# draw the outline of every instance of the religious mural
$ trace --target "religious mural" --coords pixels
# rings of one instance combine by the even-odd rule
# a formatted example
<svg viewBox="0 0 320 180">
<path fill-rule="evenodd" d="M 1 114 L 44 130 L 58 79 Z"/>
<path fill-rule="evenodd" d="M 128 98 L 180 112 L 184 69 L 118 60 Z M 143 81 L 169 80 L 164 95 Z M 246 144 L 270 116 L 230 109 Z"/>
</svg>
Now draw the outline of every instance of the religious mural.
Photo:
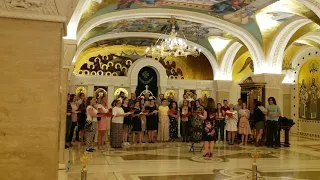
<svg viewBox="0 0 320 180">
<path fill-rule="evenodd" d="M 300 70 L 299 75 L 299 81 L 298 79 L 299 85 L 299 117 L 303 119 L 305 119 L 320 120 L 320 91 L 319 87 L 320 83 L 320 72 L 319 70 L 320 58 L 311 58 L 304 64 Z"/>
<path fill-rule="evenodd" d="M 246 78 L 247 77 L 254 72 L 254 66 L 253 61 L 249 52 L 247 52 L 242 55 L 234 62 L 233 69 L 232 77 L 235 82 L 240 82 Z"/>
<path fill-rule="evenodd" d="M 76 74 L 87 75 L 110 76 L 127 76 L 127 73 L 131 65 L 138 59 L 147 57 L 145 49 L 152 41 L 148 39 L 139 39 L 139 41 L 135 41 L 130 38 L 132 40 L 126 39 L 119 39 L 115 41 L 103 41 L 101 44 L 97 43 L 88 48 L 87 50 L 83 51 L 76 62 L 74 72 Z M 190 56 L 184 57 L 149 57 L 159 62 L 165 68 L 168 79 L 191 79 L 208 80 L 213 79 L 213 73 L 211 65 L 207 58 L 202 54 L 197 57 Z M 110 46 L 109 43 L 115 43 L 122 44 L 120 43 L 131 44 L 129 45 L 116 45 Z M 143 44 L 143 46 L 136 46 L 136 44 Z"/>
<path fill-rule="evenodd" d="M 107 96 L 108 87 L 102 86 L 95 86 L 94 89 L 94 96 L 99 102 L 103 96 Z"/>
<path fill-rule="evenodd" d="M 80 68 L 78 72 L 78 74 L 90 75 L 111 76 L 126 76 L 129 68 L 136 60 L 145 57 L 145 54 L 144 56 L 140 56 L 137 52 L 133 52 L 132 54 L 126 54 L 126 53 L 122 51 L 120 55 L 113 54 L 109 54 L 104 56 L 100 55 L 93 57 L 90 58 L 88 63 L 84 63 Z M 170 62 L 164 60 L 167 58 L 163 58 L 159 57 L 161 58 L 157 58 L 153 59 L 156 60 L 162 64 L 165 67 L 167 75 L 169 79 L 184 79 L 183 73 L 181 69 L 177 67 L 176 66 L 176 62 L 174 61 Z"/>
</svg>

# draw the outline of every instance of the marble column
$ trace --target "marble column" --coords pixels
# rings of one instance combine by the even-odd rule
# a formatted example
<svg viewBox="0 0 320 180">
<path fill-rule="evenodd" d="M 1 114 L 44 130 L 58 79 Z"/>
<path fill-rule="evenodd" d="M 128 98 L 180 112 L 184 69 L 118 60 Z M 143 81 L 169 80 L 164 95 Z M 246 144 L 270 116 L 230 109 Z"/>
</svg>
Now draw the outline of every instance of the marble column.
<svg viewBox="0 0 320 180">
<path fill-rule="evenodd" d="M 67 68 L 63 68 L 61 72 L 60 81 L 60 108 L 61 114 L 60 112 L 59 129 L 59 169 L 64 169 L 66 168 L 66 164 L 68 160 L 65 156 L 65 151 L 69 151 L 67 150 L 65 150 L 65 142 L 66 122 L 66 110 L 67 102 L 68 82 L 68 75 L 69 69 Z"/>
<path fill-rule="evenodd" d="M 183 99 L 184 89 L 182 88 L 181 87 L 178 91 L 178 95 L 177 100 L 179 107 L 181 104 L 179 104 Z"/>
<path fill-rule="evenodd" d="M 200 89 L 196 89 L 196 93 L 198 98 L 202 98 L 201 97 L 202 90 Z"/>
<path fill-rule="evenodd" d="M 161 87 L 159 88 L 160 90 L 160 94 L 165 94 L 166 90 L 167 92 L 167 87 Z"/>
<path fill-rule="evenodd" d="M 229 81 L 217 80 L 216 83 L 217 83 L 216 98 L 216 102 L 219 103 L 223 103 L 223 100 L 227 99 L 226 100 L 230 101 L 231 93 L 234 93 L 231 88 L 232 88 L 233 82 L 234 81 Z"/>
<path fill-rule="evenodd" d="M 8 180 L 57 180 L 58 176 L 58 162 L 59 158 L 58 154 L 59 138 L 59 121 L 61 112 L 60 103 L 61 48 L 62 44 L 63 28 L 63 23 L 38 21 L 34 20 L 24 20 L 4 18 L 0 18 L 0 55 L 1 63 L 0 70 L 1 74 L 0 87 L 0 117 L 1 121 L 0 140 L 0 156 L 0 165 L 1 179 Z"/>
<path fill-rule="evenodd" d="M 112 106 L 111 105 L 114 100 L 115 100 L 114 97 L 115 87 L 113 86 L 108 86 L 108 105 L 111 109 Z"/>
<path fill-rule="evenodd" d="M 93 84 L 89 84 L 87 87 L 87 96 L 89 97 L 90 96 L 94 96 L 94 85 Z"/>
<path fill-rule="evenodd" d="M 128 98 L 131 98 L 131 93 L 135 93 L 136 89 L 136 86 L 131 86 L 130 88 L 130 92 L 128 93 L 130 93 Z"/>
</svg>

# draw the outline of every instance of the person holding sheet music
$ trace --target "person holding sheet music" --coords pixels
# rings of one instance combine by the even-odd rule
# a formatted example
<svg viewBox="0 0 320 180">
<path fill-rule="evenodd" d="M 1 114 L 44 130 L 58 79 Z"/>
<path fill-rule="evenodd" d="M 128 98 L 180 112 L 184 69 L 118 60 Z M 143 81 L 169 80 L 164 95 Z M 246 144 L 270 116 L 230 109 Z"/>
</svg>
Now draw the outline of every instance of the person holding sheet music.
<svg viewBox="0 0 320 180">
<path fill-rule="evenodd" d="M 237 126 L 238 120 L 238 115 L 237 111 L 234 110 L 233 105 L 234 104 L 230 104 L 229 106 L 230 110 L 227 110 L 226 113 L 226 130 L 228 133 L 228 140 L 229 145 L 233 145 L 234 143 L 235 136 L 238 130 Z"/>
<path fill-rule="evenodd" d="M 150 111 L 149 112 L 146 116 L 147 118 L 147 122 L 146 127 L 147 125 L 148 137 L 149 143 L 154 143 L 154 138 L 153 140 L 154 135 L 154 131 L 158 130 L 157 129 L 157 118 L 158 112 L 156 107 L 155 100 L 153 99 L 151 99 L 149 105 L 150 106 L 146 106 L 146 110 Z"/>
<path fill-rule="evenodd" d="M 183 142 L 189 142 L 190 126 L 190 121 L 191 109 L 189 105 L 189 101 L 188 100 L 184 100 L 181 108 L 180 109 L 180 116 L 181 120 L 180 129 L 181 132 L 180 132 L 183 139 L 182 143 Z"/>
</svg>

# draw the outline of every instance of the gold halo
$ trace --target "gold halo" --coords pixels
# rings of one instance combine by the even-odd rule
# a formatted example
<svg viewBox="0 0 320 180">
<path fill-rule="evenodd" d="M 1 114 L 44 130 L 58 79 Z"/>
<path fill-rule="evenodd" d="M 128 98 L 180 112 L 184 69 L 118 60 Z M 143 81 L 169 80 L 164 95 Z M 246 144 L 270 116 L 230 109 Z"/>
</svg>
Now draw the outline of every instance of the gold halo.
<svg viewBox="0 0 320 180">
<path fill-rule="evenodd" d="M 83 72 L 84 71 L 80 70 L 79 69 L 78 74 L 83 74 Z"/>
<path fill-rule="evenodd" d="M 124 64 L 128 65 L 132 65 L 132 60 L 126 60 L 126 63 Z"/>
<path fill-rule="evenodd" d="M 169 79 L 174 79 L 174 77 L 175 76 L 171 75 L 170 74 Z"/>
<path fill-rule="evenodd" d="M 104 64 L 101 66 L 102 70 L 105 66 L 107 70 L 109 66 L 106 64 Z"/>
<path fill-rule="evenodd" d="M 103 71 L 101 70 L 100 69 L 97 73 L 97 75 L 100 75 L 100 76 L 103 75 Z M 99 73 L 100 73 L 101 74 L 99 74 Z"/>
<path fill-rule="evenodd" d="M 83 86 L 78 86 L 76 89 L 76 93 L 77 97 L 80 93 L 84 93 L 86 97 L 87 95 L 87 89 Z"/>
<path fill-rule="evenodd" d="M 207 98 L 210 97 L 210 92 L 208 91 L 202 91 L 201 93 L 201 97 L 205 97 L 206 94 Z"/>
<path fill-rule="evenodd" d="M 94 62 L 96 62 L 96 60 L 102 61 L 101 60 L 101 58 L 97 57 L 94 59 Z"/>
<path fill-rule="evenodd" d="M 127 68 L 126 67 L 122 67 L 121 71 L 122 70 L 125 69 L 124 72 L 127 72 Z"/>
<path fill-rule="evenodd" d="M 117 72 L 113 72 L 111 76 L 118 76 Z"/>
<path fill-rule="evenodd" d="M 107 71 L 106 74 L 106 76 L 111 76 L 113 74 L 109 71 Z"/>
<path fill-rule="evenodd" d="M 175 70 L 173 67 L 171 70 L 171 72 L 172 74 L 174 69 Z"/>
<path fill-rule="evenodd" d="M 115 91 L 114 96 L 114 97 L 116 100 L 122 90 L 123 93 L 124 91 L 125 97 L 128 97 L 128 91 L 124 88 L 119 88 Z"/>
<path fill-rule="evenodd" d="M 94 70 L 93 72 L 92 70 L 91 75 L 97 75 L 97 74 Z"/>
<path fill-rule="evenodd" d="M 112 66 L 110 67 L 114 66 L 114 63 L 113 62 L 109 62 L 107 63 L 108 67 Z"/>
<path fill-rule="evenodd" d="M 120 66 L 120 70 L 122 67 L 123 66 L 119 63 L 116 63 L 115 66 L 115 67 Z"/>
<path fill-rule="evenodd" d="M 84 70 L 84 75 L 89 75 L 91 73 L 87 70 Z"/>
<path fill-rule="evenodd" d="M 164 95 L 165 98 L 167 98 L 172 94 L 176 100 L 176 98 L 177 94 L 175 90 L 167 90 Z"/>
<path fill-rule="evenodd" d="M 100 99 L 104 94 L 106 96 L 107 95 L 107 91 L 106 90 L 102 88 L 98 88 L 94 93 L 94 97 L 98 100 L 100 100 Z"/>
</svg>

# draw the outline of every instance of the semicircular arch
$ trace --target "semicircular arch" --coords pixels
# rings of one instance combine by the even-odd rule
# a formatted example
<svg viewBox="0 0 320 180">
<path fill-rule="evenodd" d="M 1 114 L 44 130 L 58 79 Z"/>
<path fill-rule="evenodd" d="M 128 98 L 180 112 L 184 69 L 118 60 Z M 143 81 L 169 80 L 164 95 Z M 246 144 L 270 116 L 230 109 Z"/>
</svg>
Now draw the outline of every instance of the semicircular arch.
<svg viewBox="0 0 320 180">
<path fill-rule="evenodd" d="M 200 13 L 183 10 L 170 9 L 158 8 L 141 8 L 137 9 L 134 9 L 110 13 L 101 15 L 93 18 L 83 25 L 79 30 L 77 34 L 77 40 L 79 44 L 82 39 L 89 31 L 95 27 L 108 22 L 112 21 L 116 21 L 128 19 L 133 18 L 144 18 L 148 17 L 161 18 L 170 18 L 173 16 L 177 19 L 192 22 L 200 23 L 208 26 L 215 27 L 232 34 L 241 40 L 247 47 L 254 61 L 256 67 L 261 66 L 265 63 L 265 57 L 262 48 L 260 44 L 255 37 L 246 30 L 236 25 L 224 20 L 208 15 Z"/>
<path fill-rule="evenodd" d="M 272 73 L 276 73 L 281 74 L 282 72 L 282 63 L 285 50 L 286 47 L 289 41 L 293 34 L 303 26 L 311 22 L 311 20 L 304 18 L 298 17 L 296 18 L 291 20 L 282 26 L 280 30 L 277 33 L 272 40 L 271 46 L 267 53 L 267 57 L 266 59 L 270 67 L 272 67 Z"/>
<path fill-rule="evenodd" d="M 139 59 L 132 64 L 128 70 L 128 76 L 130 79 L 130 86 L 132 86 L 136 87 L 138 84 L 138 75 L 140 70 L 144 67 L 151 67 L 157 74 L 158 84 L 159 82 L 158 87 L 166 87 L 168 78 L 167 77 L 166 70 L 161 63 L 152 59 L 153 58 L 143 58 Z"/>
<path fill-rule="evenodd" d="M 92 38 L 86 41 L 79 47 L 78 48 L 76 52 L 72 63 L 75 63 L 79 56 L 81 52 L 87 48 L 90 45 L 97 42 L 104 40 L 110 39 L 114 39 L 130 37 L 135 37 L 154 38 L 156 39 L 160 37 L 166 38 L 170 36 L 163 36 L 163 34 L 156 33 L 152 33 L 132 32 L 126 32 L 124 33 L 116 33 L 103 35 Z M 187 42 L 190 44 L 198 48 L 199 49 L 201 49 L 201 52 L 206 56 L 210 63 L 213 71 L 213 75 L 215 75 L 215 73 L 220 72 L 219 67 L 214 56 L 213 56 L 211 52 L 202 46 L 193 42 L 189 41 Z"/>
</svg>

